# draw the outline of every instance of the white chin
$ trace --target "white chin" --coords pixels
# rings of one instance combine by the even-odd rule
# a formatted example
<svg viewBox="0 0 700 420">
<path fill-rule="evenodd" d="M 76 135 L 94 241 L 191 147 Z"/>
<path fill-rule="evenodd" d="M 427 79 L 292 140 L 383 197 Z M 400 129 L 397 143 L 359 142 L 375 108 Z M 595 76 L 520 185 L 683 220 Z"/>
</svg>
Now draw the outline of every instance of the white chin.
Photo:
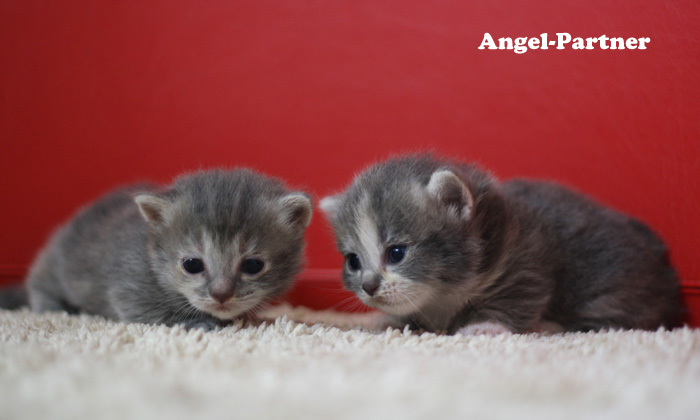
<svg viewBox="0 0 700 420">
<path fill-rule="evenodd" d="M 234 305 L 231 309 L 225 310 L 221 310 L 211 311 L 210 313 L 214 316 L 223 320 L 230 320 L 236 318 L 244 313 L 249 309 L 245 308 L 238 307 Z"/>
<path fill-rule="evenodd" d="M 233 319 L 245 312 L 248 308 L 243 308 L 239 305 L 229 302 L 229 303 L 222 305 L 211 303 L 207 303 L 203 305 L 196 305 L 197 309 L 209 314 L 214 317 L 224 321 Z"/>
</svg>

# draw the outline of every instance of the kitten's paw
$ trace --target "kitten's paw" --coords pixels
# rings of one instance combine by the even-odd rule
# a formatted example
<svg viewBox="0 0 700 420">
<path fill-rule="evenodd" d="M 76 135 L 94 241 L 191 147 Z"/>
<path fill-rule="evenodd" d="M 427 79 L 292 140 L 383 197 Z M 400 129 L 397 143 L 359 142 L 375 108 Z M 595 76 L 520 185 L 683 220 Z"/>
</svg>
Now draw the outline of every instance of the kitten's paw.
<svg viewBox="0 0 700 420">
<path fill-rule="evenodd" d="M 457 330 L 455 334 L 465 335 L 466 336 L 478 335 L 482 335 L 495 336 L 504 333 L 510 333 L 512 332 L 508 327 L 496 322 L 489 321 L 471 324 L 470 324 Z"/>
<path fill-rule="evenodd" d="M 562 333 L 566 331 L 565 327 L 558 323 L 551 321 L 541 320 L 537 326 L 537 327 L 533 329 L 533 332 L 537 332 L 545 334 L 551 334 Z"/>
<path fill-rule="evenodd" d="M 190 320 L 186 320 L 179 324 L 188 330 L 199 329 L 205 332 L 212 331 L 220 327 L 222 325 L 219 321 L 212 319 L 194 319 Z"/>
</svg>

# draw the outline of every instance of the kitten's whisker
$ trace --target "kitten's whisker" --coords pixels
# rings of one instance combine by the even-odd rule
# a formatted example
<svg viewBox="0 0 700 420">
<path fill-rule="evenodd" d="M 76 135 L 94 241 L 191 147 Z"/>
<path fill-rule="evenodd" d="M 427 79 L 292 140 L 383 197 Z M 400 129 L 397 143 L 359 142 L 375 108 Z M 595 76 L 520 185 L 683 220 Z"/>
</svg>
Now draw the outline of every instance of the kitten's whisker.
<svg viewBox="0 0 700 420">
<path fill-rule="evenodd" d="M 354 296 L 350 296 L 345 298 L 331 307 L 333 309 L 342 311 L 343 309 L 347 309 L 347 305 L 351 305 L 355 310 L 360 302 L 358 297 Z"/>
<path fill-rule="evenodd" d="M 415 298 L 416 296 L 411 294 L 410 292 L 405 292 L 404 295 L 405 298 L 408 303 L 415 308 L 416 312 L 429 323 L 433 325 L 434 321 L 431 316 L 429 316 L 415 304 L 411 298 L 411 296 Z"/>
<path fill-rule="evenodd" d="M 174 317 L 179 324 L 189 319 L 193 319 L 196 317 L 192 316 L 201 311 L 189 304 L 186 304 L 179 308 Z"/>
<path fill-rule="evenodd" d="M 244 312 L 247 312 L 257 317 L 259 313 L 266 311 L 274 307 L 273 306 L 272 304 L 266 301 L 261 301 L 250 309 Z"/>
<path fill-rule="evenodd" d="M 340 303 L 336 305 L 335 305 L 330 309 L 336 310 L 342 312 L 353 312 L 360 307 L 359 303 L 356 299 L 349 298 L 345 299 Z"/>
<path fill-rule="evenodd" d="M 184 313 L 188 310 L 186 307 L 181 307 L 177 309 L 177 310 L 173 315 L 173 320 L 178 324 L 182 322 Z"/>
</svg>

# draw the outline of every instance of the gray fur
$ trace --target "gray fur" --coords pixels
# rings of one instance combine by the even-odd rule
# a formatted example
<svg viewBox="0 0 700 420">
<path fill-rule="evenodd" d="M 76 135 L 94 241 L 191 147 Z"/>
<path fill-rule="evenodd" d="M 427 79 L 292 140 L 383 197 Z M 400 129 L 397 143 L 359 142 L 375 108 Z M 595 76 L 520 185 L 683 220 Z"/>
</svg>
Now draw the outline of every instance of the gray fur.
<svg viewBox="0 0 700 420">
<path fill-rule="evenodd" d="M 343 272 L 344 284 L 366 303 L 394 316 L 397 322 L 432 331 L 455 332 L 466 326 L 481 323 L 498 323 L 513 332 L 539 331 L 546 325 L 561 325 L 565 330 L 582 331 L 615 328 L 655 329 L 660 326 L 673 327 L 679 324 L 682 312 L 676 275 L 668 261 L 666 247 L 658 237 L 641 222 L 598 204 L 580 194 L 554 183 L 518 180 L 500 183 L 476 167 L 426 156 L 407 156 L 375 165 L 359 175 L 346 192 L 322 200 L 321 207 L 333 225 L 339 249 L 345 256 L 355 252 L 363 263 L 361 270 L 353 271 L 346 260 Z M 386 251 L 392 245 L 407 245 L 406 257 L 396 265 L 388 262 Z M 362 283 L 380 281 L 381 286 L 372 297 L 362 287 Z M 449 171 L 457 177 L 432 176 L 441 171 Z M 379 245 L 374 249 L 374 236 Z"/>
<path fill-rule="evenodd" d="M 119 190 L 107 195 L 84 209 L 54 234 L 31 268 L 27 281 L 31 309 L 37 311 L 62 310 L 95 314 L 122 321 L 212 328 L 244 313 L 285 292 L 303 265 L 303 235 L 311 216 L 311 202 L 306 194 L 288 191 L 280 182 L 245 169 L 230 171 L 217 170 L 180 176 L 171 187 L 162 190 L 143 185 Z M 261 258 L 265 264 L 264 270 L 254 277 L 242 273 L 240 267 L 243 257 Z M 185 257 L 203 259 L 206 268 L 204 272 L 192 275 L 181 268 Z M 234 295 L 222 304 L 212 298 L 209 291 L 215 288 L 230 290 Z"/>
<path fill-rule="evenodd" d="M 28 297 L 26 287 L 22 284 L 17 284 L 15 285 L 7 286 L 0 289 L 0 308 L 7 309 L 19 309 L 28 305 Z"/>
</svg>

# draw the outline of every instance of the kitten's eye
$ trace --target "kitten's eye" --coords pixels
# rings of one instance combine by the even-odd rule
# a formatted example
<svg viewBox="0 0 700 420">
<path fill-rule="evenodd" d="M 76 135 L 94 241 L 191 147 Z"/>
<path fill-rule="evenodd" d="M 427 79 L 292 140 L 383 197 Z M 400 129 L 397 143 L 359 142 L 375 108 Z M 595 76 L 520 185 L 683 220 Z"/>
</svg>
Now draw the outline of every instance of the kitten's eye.
<svg viewBox="0 0 700 420">
<path fill-rule="evenodd" d="M 190 258 L 185 260 L 184 260 L 182 265 L 185 270 L 186 271 L 191 274 L 197 274 L 203 272 L 205 268 L 202 260 L 195 258 Z"/>
<path fill-rule="evenodd" d="M 264 267 L 264 263 L 262 260 L 254 258 L 250 258 L 244 260 L 241 264 L 241 271 L 246 274 L 253 275 L 260 273 Z"/>
<path fill-rule="evenodd" d="M 395 264 L 399 263 L 404 259 L 406 252 L 406 246 L 400 245 L 395 245 L 388 248 L 387 253 L 387 257 L 390 263 Z"/>
<path fill-rule="evenodd" d="M 361 269 L 361 265 L 359 256 L 358 255 L 353 253 L 354 254 L 347 254 L 346 258 L 348 265 L 352 271 L 357 271 Z"/>
</svg>

